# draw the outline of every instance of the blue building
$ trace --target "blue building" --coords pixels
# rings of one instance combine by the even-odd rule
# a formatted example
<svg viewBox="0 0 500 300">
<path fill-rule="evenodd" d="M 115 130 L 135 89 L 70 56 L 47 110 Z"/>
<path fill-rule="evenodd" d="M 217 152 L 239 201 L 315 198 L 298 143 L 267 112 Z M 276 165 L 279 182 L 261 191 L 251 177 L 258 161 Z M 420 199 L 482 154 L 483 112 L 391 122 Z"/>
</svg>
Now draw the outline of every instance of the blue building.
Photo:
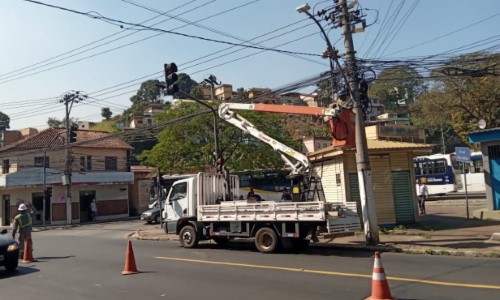
<svg viewBox="0 0 500 300">
<path fill-rule="evenodd" d="M 469 141 L 472 143 L 479 143 L 480 145 L 483 158 L 483 163 L 485 180 L 487 204 L 487 210 L 474 211 L 474 217 L 482 219 L 493 219 L 500 220 L 500 128 L 493 128 L 474 132 L 469 134 Z"/>
</svg>

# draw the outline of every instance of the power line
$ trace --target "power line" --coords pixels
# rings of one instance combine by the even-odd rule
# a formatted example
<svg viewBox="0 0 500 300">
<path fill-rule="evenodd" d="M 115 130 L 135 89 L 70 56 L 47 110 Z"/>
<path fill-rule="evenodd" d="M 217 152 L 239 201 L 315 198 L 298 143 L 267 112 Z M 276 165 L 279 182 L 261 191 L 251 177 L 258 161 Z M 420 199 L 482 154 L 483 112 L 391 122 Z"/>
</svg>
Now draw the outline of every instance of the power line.
<svg viewBox="0 0 500 300">
<path fill-rule="evenodd" d="M 266 50 L 280 53 L 284 53 L 302 55 L 316 57 L 321 57 L 321 55 L 317 54 L 284 50 L 275 49 L 271 49 L 264 47 L 249 45 L 245 45 L 242 43 L 235 43 L 227 41 L 209 38 L 177 32 L 169 30 L 147 26 L 135 23 L 128 22 L 103 16 L 98 14 L 87 13 L 63 7 L 32 0 L 23 0 L 25 1 L 61 10 L 81 15 L 86 16 L 90 18 L 104 21 L 116 26 L 120 26 L 121 28 L 125 25 L 142 28 L 143 29 L 133 29 L 136 30 L 143 30 L 167 33 L 184 37 L 197 39 L 211 42 L 231 45 L 236 46 L 249 48 L 261 50 Z M 131 30 L 134 28 L 127 28 L 127 30 Z"/>
<path fill-rule="evenodd" d="M 28 69 L 30 69 L 26 71 L 31 71 L 60 61 L 78 55 L 105 45 L 110 43 L 137 33 L 139 32 L 134 32 L 124 36 L 118 38 L 108 42 L 75 54 L 71 56 L 52 62 L 48 64 L 44 64 L 48 62 L 87 47 L 108 39 L 112 37 L 120 34 L 127 31 L 126 29 L 120 31 L 83 45 L 73 49 L 38 62 L 6 73 L 0 75 L 0 80 L 19 75 L 26 72 L 18 72 Z M 198 0 L 192 0 L 172 9 L 169 12 L 175 11 L 179 8 L 184 7 L 188 4 Z M 163 15 L 158 15 L 141 22 L 142 25 L 147 22 L 155 19 Z M 43 64 L 43 65 L 33 69 L 33 67 L 37 66 Z M 7 75 L 12 75 L 11 76 L 5 77 Z M 153 25 L 159 24 L 158 22 Z M 19 73 L 13 75 L 13 73 Z"/>
</svg>

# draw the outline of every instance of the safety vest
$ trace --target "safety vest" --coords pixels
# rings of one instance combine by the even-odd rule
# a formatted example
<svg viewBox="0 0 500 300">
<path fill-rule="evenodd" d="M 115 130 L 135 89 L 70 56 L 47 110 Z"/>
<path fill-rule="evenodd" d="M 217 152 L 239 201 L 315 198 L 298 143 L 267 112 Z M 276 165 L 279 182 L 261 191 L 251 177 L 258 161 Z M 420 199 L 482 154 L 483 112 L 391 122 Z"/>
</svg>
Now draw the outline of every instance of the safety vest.
<svg viewBox="0 0 500 300">
<path fill-rule="evenodd" d="M 21 228 L 21 229 L 32 225 L 32 219 L 30 214 L 26 214 L 27 220 L 28 220 L 27 223 L 23 223 L 23 214 L 20 214 L 15 217 L 15 220 L 17 220 L 19 224 L 19 228 Z"/>
</svg>

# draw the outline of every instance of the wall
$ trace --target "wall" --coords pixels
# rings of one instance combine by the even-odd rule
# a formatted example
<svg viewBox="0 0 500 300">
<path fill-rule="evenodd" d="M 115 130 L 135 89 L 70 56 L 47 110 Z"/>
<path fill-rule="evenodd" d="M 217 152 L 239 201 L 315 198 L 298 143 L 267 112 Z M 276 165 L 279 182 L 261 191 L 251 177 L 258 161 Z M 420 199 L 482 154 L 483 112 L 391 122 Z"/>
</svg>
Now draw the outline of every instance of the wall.
<svg viewBox="0 0 500 300">
<path fill-rule="evenodd" d="M 346 184 L 346 178 L 345 178 L 343 162 L 341 156 L 328 161 L 320 162 L 315 163 L 314 168 L 314 175 L 321 179 L 321 183 L 324 191 L 325 197 L 326 202 L 345 202 L 346 196 L 346 192 L 345 188 Z"/>
</svg>

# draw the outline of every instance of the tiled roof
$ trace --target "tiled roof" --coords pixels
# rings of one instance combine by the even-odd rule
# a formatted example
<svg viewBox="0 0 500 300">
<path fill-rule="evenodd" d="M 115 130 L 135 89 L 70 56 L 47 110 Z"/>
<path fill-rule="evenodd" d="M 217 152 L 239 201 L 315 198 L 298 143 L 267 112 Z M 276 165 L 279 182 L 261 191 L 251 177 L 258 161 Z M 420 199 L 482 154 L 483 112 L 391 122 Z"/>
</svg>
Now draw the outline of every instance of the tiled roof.
<svg viewBox="0 0 500 300">
<path fill-rule="evenodd" d="M 66 129 L 55 129 L 49 128 L 35 135 L 29 136 L 14 143 L 10 144 L 5 147 L 0 149 L 0 152 L 22 150 L 30 150 L 43 149 L 48 147 L 52 148 L 62 147 L 65 145 L 66 135 Z M 77 132 L 76 141 L 70 145 L 73 147 L 100 148 L 129 149 L 133 149 L 130 145 L 118 138 L 107 132 L 80 130 Z"/>
<path fill-rule="evenodd" d="M 367 142 L 368 150 L 374 150 L 372 151 L 383 150 L 402 150 L 419 151 L 430 152 L 433 145 L 431 144 L 418 143 L 400 142 L 393 141 L 375 140 L 368 139 Z M 339 155 L 344 152 L 355 151 L 355 149 L 344 149 L 337 147 L 330 146 L 308 154 L 308 156 L 315 156 L 325 154 L 332 152 L 338 152 Z"/>
</svg>

